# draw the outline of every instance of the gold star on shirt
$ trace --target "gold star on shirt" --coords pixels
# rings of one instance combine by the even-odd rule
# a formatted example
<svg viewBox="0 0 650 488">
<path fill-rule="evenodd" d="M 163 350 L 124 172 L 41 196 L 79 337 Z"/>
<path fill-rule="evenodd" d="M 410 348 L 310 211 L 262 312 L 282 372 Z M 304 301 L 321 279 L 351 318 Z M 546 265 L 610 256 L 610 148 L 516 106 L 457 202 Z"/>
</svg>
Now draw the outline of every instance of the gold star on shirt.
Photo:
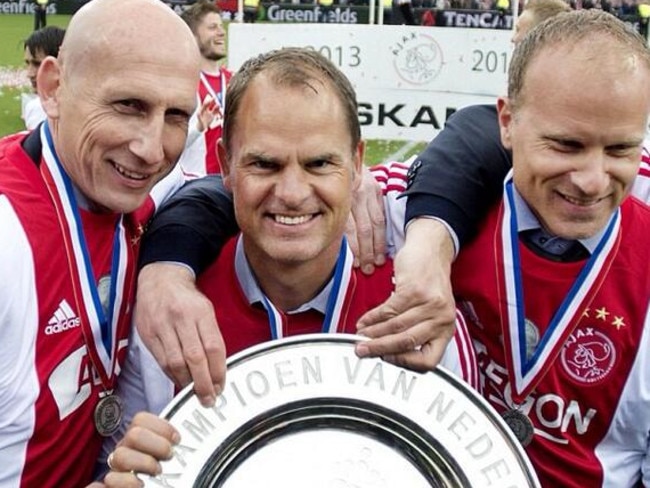
<svg viewBox="0 0 650 488">
<path fill-rule="evenodd" d="M 615 316 L 614 320 L 612 321 L 612 325 L 614 326 L 619 330 L 623 327 L 627 326 L 626 325 L 624 322 L 624 318 L 622 317 Z"/>
<path fill-rule="evenodd" d="M 607 308 L 603 307 L 599 309 L 596 309 L 596 318 L 601 320 L 606 321 L 607 317 L 610 313 L 611 312 L 606 311 L 606 309 Z"/>
<path fill-rule="evenodd" d="M 582 316 L 586 318 L 589 318 L 590 314 L 590 308 L 588 308 L 590 307 L 586 308 L 583 312 Z"/>
</svg>

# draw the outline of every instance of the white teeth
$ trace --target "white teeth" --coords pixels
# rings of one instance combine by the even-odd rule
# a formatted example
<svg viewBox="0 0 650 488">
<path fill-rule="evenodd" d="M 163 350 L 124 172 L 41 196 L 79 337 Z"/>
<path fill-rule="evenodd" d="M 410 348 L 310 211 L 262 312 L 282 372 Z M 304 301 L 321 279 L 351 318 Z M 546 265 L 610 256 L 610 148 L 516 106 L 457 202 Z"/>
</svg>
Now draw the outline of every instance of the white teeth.
<svg viewBox="0 0 650 488">
<path fill-rule="evenodd" d="M 311 215 L 296 216 L 290 217 L 292 216 L 275 215 L 275 222 L 286 225 L 298 225 L 306 222 L 311 219 Z"/>
<path fill-rule="evenodd" d="M 576 199 L 565 195 L 564 198 L 571 203 L 575 205 L 582 206 L 589 206 L 594 204 L 598 202 L 600 200 L 588 200 L 588 201 Z"/>
<path fill-rule="evenodd" d="M 128 178 L 138 180 L 143 180 L 147 178 L 149 176 L 138 173 L 126 170 L 126 169 L 114 163 L 113 165 L 120 174 Z"/>
</svg>

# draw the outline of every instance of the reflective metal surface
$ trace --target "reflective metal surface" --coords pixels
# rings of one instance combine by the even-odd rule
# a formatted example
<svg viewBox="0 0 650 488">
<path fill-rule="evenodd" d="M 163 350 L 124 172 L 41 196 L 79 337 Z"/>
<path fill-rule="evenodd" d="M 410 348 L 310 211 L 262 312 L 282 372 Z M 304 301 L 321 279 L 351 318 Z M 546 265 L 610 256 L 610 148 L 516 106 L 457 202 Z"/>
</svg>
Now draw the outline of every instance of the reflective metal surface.
<svg viewBox="0 0 650 488">
<path fill-rule="evenodd" d="M 479 396 L 444 370 L 421 374 L 375 359 L 359 359 L 354 352 L 354 345 L 361 337 L 342 334 L 317 334 L 284 339 L 254 347 L 231 357 L 228 362 L 226 389 L 212 409 L 202 407 L 189 387 L 177 396 L 162 414 L 180 431 L 182 440 L 171 460 L 164 463 L 162 476 L 144 479 L 146 486 L 247 488 L 256 487 L 300 488 L 449 487 L 535 487 L 539 485 L 523 449 L 498 414 Z"/>
</svg>

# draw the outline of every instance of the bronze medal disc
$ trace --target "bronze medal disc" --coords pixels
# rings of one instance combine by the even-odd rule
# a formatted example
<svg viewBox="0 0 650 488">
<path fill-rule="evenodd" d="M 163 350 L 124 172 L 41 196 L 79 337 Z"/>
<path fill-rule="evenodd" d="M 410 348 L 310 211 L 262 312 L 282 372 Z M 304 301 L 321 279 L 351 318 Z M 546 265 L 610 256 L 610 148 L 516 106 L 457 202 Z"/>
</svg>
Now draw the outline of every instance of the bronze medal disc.
<svg viewBox="0 0 650 488">
<path fill-rule="evenodd" d="M 99 434 L 104 437 L 108 437 L 115 433 L 118 429 L 122 420 L 123 412 L 123 404 L 121 398 L 114 394 L 109 394 L 100 399 L 95 408 L 94 413 L 94 418 L 95 426 Z"/>
<path fill-rule="evenodd" d="M 504 412 L 502 416 L 506 423 L 515 435 L 523 447 L 528 446 L 534 437 L 534 428 L 530 419 L 525 414 L 515 409 Z"/>
</svg>

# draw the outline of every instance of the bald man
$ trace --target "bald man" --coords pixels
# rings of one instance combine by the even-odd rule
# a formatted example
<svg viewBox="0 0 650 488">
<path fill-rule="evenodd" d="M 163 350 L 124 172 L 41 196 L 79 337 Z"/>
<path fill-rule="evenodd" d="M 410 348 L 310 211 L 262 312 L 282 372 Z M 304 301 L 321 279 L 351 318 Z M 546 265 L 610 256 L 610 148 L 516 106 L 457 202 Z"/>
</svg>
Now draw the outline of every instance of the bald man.
<svg viewBox="0 0 650 488">
<path fill-rule="evenodd" d="M 0 252 L 0 275 L 5 279 L 0 291 L 0 455 L 0 486 L 74 487 L 89 484 L 103 437 L 112 434 L 121 416 L 121 401 L 113 393 L 121 359 L 128 341 L 139 235 L 155 207 L 177 183 L 172 176 L 152 192 L 152 187 L 172 171 L 184 146 L 189 118 L 195 107 L 195 89 L 198 83 L 199 53 L 190 29 L 170 8 L 157 0 L 96 0 L 85 5 L 72 19 L 58 58 L 44 58 L 36 82 L 48 120 L 31 132 L 12 135 L 0 140 L 0 219 L 3 237 Z"/>
</svg>

